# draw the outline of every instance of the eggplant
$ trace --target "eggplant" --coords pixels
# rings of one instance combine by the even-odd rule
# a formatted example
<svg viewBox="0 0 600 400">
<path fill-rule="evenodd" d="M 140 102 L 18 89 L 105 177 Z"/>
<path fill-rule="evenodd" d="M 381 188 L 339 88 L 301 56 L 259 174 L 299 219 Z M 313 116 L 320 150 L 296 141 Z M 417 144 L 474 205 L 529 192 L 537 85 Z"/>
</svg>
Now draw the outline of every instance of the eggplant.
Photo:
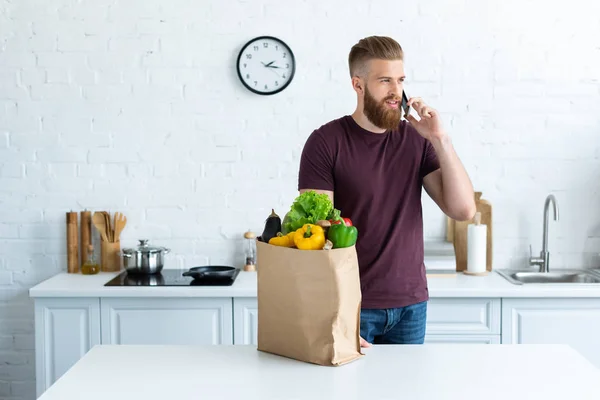
<svg viewBox="0 0 600 400">
<path fill-rule="evenodd" d="M 276 236 L 281 230 L 281 220 L 279 216 L 275 212 L 272 208 L 272 212 L 266 220 L 265 223 L 264 229 L 261 235 L 262 241 L 268 243 L 271 238 Z"/>
</svg>

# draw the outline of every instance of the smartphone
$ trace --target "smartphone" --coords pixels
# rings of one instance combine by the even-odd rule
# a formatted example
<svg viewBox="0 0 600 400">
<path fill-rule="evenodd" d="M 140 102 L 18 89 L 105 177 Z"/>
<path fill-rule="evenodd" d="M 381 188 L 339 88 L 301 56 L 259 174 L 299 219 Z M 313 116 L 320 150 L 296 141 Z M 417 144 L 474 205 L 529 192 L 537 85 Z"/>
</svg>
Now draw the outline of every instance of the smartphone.
<svg viewBox="0 0 600 400">
<path fill-rule="evenodd" d="M 402 96 L 401 107 L 403 111 L 403 119 L 407 119 L 408 115 L 412 115 L 417 121 L 420 121 L 421 119 L 417 112 L 411 112 L 415 109 L 412 109 L 408 104 L 408 97 L 405 91 L 403 90 Z"/>
<path fill-rule="evenodd" d="M 402 96 L 401 107 L 403 111 L 403 117 L 406 119 L 410 112 L 410 107 L 408 104 L 408 98 L 405 91 L 403 90 Z"/>
</svg>

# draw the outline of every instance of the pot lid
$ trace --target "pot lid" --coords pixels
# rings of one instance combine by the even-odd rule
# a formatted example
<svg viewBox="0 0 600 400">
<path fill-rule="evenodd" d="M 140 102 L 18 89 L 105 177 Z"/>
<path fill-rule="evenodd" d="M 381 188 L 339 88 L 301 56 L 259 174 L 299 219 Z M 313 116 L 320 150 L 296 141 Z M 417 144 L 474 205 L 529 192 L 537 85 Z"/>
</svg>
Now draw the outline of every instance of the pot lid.
<svg viewBox="0 0 600 400">
<path fill-rule="evenodd" d="M 140 239 L 139 241 L 139 245 L 135 248 L 129 248 L 123 249 L 123 252 L 128 253 L 136 252 L 149 253 L 161 252 L 165 250 L 166 250 L 166 248 L 161 246 L 152 246 L 148 244 L 148 240 L 146 239 Z"/>
</svg>

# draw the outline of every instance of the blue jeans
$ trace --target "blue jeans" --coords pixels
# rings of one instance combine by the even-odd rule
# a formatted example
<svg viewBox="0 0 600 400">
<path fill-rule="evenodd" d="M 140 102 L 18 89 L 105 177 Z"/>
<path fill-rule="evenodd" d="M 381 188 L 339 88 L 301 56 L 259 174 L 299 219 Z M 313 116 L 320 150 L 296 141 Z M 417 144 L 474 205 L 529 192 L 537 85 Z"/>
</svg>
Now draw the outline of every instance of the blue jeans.
<svg viewBox="0 0 600 400">
<path fill-rule="evenodd" d="M 360 319 L 360 329 L 361 337 L 370 343 L 377 344 L 423 344 L 425 335 L 426 327 L 427 301 L 399 308 L 387 309 L 362 309 Z"/>
</svg>

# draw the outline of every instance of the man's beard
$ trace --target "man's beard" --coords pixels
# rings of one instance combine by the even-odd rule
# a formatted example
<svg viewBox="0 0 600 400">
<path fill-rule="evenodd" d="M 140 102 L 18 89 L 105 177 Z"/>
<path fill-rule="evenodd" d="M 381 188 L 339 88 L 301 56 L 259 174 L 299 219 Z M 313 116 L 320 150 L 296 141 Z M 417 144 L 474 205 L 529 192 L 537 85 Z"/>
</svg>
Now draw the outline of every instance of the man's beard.
<svg viewBox="0 0 600 400">
<path fill-rule="evenodd" d="M 380 102 L 379 102 L 372 96 L 367 87 L 365 87 L 364 106 L 364 114 L 371 123 L 382 129 L 393 130 L 398 128 L 401 118 L 401 109 L 400 104 L 401 98 L 394 96 L 389 96 L 385 98 Z M 398 109 L 392 109 L 386 106 L 385 102 L 389 100 L 398 101 Z"/>
</svg>

